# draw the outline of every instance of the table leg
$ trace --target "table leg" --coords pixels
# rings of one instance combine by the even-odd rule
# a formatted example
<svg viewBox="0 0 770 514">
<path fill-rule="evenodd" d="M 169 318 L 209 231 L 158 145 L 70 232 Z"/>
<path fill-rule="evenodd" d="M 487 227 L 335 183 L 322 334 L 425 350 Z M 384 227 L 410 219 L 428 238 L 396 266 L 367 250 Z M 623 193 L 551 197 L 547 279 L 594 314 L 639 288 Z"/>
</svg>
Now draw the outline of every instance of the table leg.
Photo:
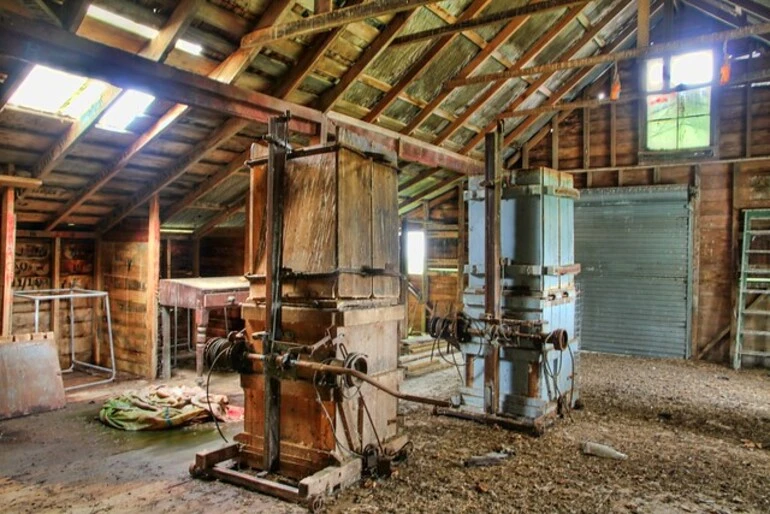
<svg viewBox="0 0 770 514">
<path fill-rule="evenodd" d="M 171 378 L 171 340 L 170 311 L 168 306 L 160 306 L 161 312 L 162 336 L 162 356 L 161 379 L 167 380 Z"/>
<path fill-rule="evenodd" d="M 206 336 L 208 321 L 208 312 L 204 310 L 198 310 L 196 313 L 196 324 L 197 328 L 196 343 L 196 381 L 199 385 L 203 385 L 204 352 L 206 341 Z"/>
</svg>

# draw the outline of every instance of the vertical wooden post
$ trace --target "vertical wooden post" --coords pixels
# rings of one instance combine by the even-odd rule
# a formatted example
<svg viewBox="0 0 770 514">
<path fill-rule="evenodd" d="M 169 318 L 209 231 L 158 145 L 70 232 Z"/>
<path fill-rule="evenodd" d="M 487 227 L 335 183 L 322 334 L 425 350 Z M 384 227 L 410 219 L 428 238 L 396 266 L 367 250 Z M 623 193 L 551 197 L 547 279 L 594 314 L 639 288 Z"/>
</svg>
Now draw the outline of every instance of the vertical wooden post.
<svg viewBox="0 0 770 514">
<path fill-rule="evenodd" d="M 499 319 L 500 315 L 500 263 L 499 259 L 500 251 L 500 215 L 501 189 L 499 184 L 501 163 L 500 162 L 500 131 L 489 133 L 485 136 L 485 241 L 485 312 L 488 318 Z"/>
<path fill-rule="evenodd" d="M 171 323 L 170 308 L 164 305 L 160 307 L 162 334 L 162 361 L 160 377 L 162 379 L 167 380 L 171 378 L 171 348 L 172 344 L 171 335 Z"/>
<path fill-rule="evenodd" d="M 731 224 L 730 268 L 731 290 L 731 299 L 729 345 L 732 350 L 736 337 L 738 309 L 741 307 L 738 304 L 739 273 L 740 261 L 739 242 L 740 220 L 739 181 L 741 169 L 740 164 L 732 163 L 730 204 Z"/>
<path fill-rule="evenodd" d="M 421 309 L 420 330 L 423 333 L 427 332 L 427 325 L 429 294 L 429 260 L 428 255 L 429 251 L 428 224 L 430 217 L 430 208 L 429 201 L 425 200 L 422 204 L 423 210 L 423 214 L 422 227 L 425 247 L 424 245 L 423 267 L 421 279 L 421 289 L 423 309 Z"/>
<path fill-rule="evenodd" d="M 560 169 L 559 168 L 559 119 L 558 112 L 552 119 L 551 137 L 552 141 L 551 150 L 551 167 L 556 170 Z"/>
<path fill-rule="evenodd" d="M 61 239 L 57 236 L 54 240 L 52 256 L 52 278 L 51 287 L 55 289 L 62 287 L 60 273 L 61 251 Z M 57 352 L 61 336 L 60 331 L 61 327 L 59 318 L 60 312 L 60 300 L 54 300 L 51 305 L 50 322 L 50 330 L 54 333 L 54 337 L 57 344 Z"/>
<path fill-rule="evenodd" d="M 253 250 L 251 219 L 252 214 L 253 202 L 250 194 L 247 192 L 247 197 L 245 207 L 245 219 L 243 236 L 244 240 L 243 273 L 247 274 L 251 273 L 251 262 L 253 262 L 252 254 Z"/>
<path fill-rule="evenodd" d="M 591 109 L 589 108 L 584 108 L 582 115 L 583 148 L 583 169 L 590 169 L 590 154 L 591 150 L 590 137 L 591 129 L 590 125 Z"/>
<path fill-rule="evenodd" d="M 649 0 L 637 0 L 637 47 L 640 48 L 649 46 L 650 38 L 650 4 Z"/>
<path fill-rule="evenodd" d="M 284 117 L 274 117 L 269 120 L 269 133 L 271 140 L 269 148 L 267 176 L 266 219 L 270 225 L 266 233 L 265 251 L 268 259 L 265 287 L 265 335 L 263 339 L 263 353 L 268 356 L 272 356 L 274 351 L 273 343 L 282 337 L 282 287 L 281 272 L 283 261 L 284 197 L 283 185 L 287 159 L 287 153 L 284 144 L 288 142 L 288 119 Z M 264 404 L 263 470 L 272 471 L 278 468 L 280 460 L 280 443 L 281 435 L 280 418 L 281 396 L 281 379 L 267 359 L 264 368 Z"/>
<path fill-rule="evenodd" d="M 617 166 L 617 111 L 616 104 L 612 103 L 610 106 L 610 166 L 613 167 Z"/>
<path fill-rule="evenodd" d="M 172 279 L 172 255 L 171 257 L 172 249 L 172 243 L 171 238 L 167 238 L 165 242 L 166 243 L 165 254 L 165 278 Z"/>
<path fill-rule="evenodd" d="M 193 241 L 193 277 L 200 277 L 200 260 L 201 246 L 201 242 L 200 238 L 194 238 Z"/>
<path fill-rule="evenodd" d="M 485 135 L 485 270 L 485 316 L 491 320 L 499 320 L 501 316 L 500 295 L 501 291 L 500 270 L 500 220 L 501 188 L 499 183 L 501 166 L 501 154 L 500 150 L 502 135 L 499 125 L 497 131 Z M 498 400 L 499 384 L 498 376 L 499 360 L 499 349 L 495 346 L 489 345 L 488 352 L 485 356 L 484 372 L 485 396 L 484 405 L 486 413 L 494 415 L 498 412 Z"/>
<path fill-rule="evenodd" d="M 744 154 L 747 158 L 752 156 L 752 114 L 753 90 L 751 82 L 745 84 L 745 143 Z"/>
<path fill-rule="evenodd" d="M 522 169 L 529 169 L 530 165 L 530 148 L 529 143 L 525 143 L 522 148 L 522 159 L 521 157 L 522 165 Z"/>
<path fill-rule="evenodd" d="M 699 221 L 700 213 L 701 183 L 701 168 L 699 164 L 692 167 L 692 186 L 696 192 L 693 202 L 693 225 L 692 229 L 693 237 L 693 243 L 692 289 L 691 322 L 691 355 L 697 355 L 697 347 L 699 339 L 700 329 L 699 317 L 700 313 L 699 305 L 700 265 L 700 225 Z"/>
<path fill-rule="evenodd" d="M 1 330 L 3 336 L 9 336 L 11 332 L 13 297 L 13 282 L 14 278 L 16 219 L 14 205 L 14 189 L 9 187 L 2 190 L 1 208 L 2 226 L 0 230 L 0 237 L 4 246 L 1 265 L 2 273 L 2 305 L 0 305 L 1 315 Z"/>
<path fill-rule="evenodd" d="M 404 317 L 401 326 L 400 335 L 401 339 L 407 338 L 409 334 L 409 282 L 407 262 L 407 245 L 408 223 L 406 216 L 401 219 L 400 253 L 399 267 L 402 280 L 399 295 L 400 300 L 404 308 Z"/>
<path fill-rule="evenodd" d="M 458 215 L 457 226 L 458 232 L 457 245 L 458 265 L 457 288 L 457 296 L 458 310 L 462 308 L 464 287 L 464 266 L 466 262 L 466 207 L 464 197 L 464 182 L 460 182 L 457 189 L 458 199 Z"/>
<path fill-rule="evenodd" d="M 266 225 L 265 210 L 265 201 L 267 189 L 267 171 L 264 165 L 250 168 L 250 191 L 246 206 L 248 220 L 250 224 L 250 228 L 247 234 L 248 238 L 246 243 L 248 256 L 247 273 L 260 273 L 258 268 L 264 254 Z M 252 160 L 266 156 L 267 150 L 264 146 L 253 143 L 249 154 Z"/>
<path fill-rule="evenodd" d="M 101 365 L 101 341 L 106 339 L 106 323 L 104 323 L 102 318 L 104 310 L 103 300 L 95 302 L 93 320 L 93 337 L 92 344 L 94 359 L 94 363 Z M 102 248 L 103 244 L 101 238 L 97 238 L 94 243 L 94 253 L 93 282 L 95 290 L 101 291 L 105 290 L 105 286 L 104 282 Z M 105 334 L 105 337 L 100 338 L 98 334 Z"/>
<path fill-rule="evenodd" d="M 156 193 L 149 201 L 149 217 L 146 273 L 145 277 L 146 285 L 146 329 L 147 339 L 146 346 L 149 354 L 147 376 L 154 379 L 157 375 L 158 329 L 158 303 L 157 299 L 160 265 L 160 210 L 159 197 Z"/>
</svg>

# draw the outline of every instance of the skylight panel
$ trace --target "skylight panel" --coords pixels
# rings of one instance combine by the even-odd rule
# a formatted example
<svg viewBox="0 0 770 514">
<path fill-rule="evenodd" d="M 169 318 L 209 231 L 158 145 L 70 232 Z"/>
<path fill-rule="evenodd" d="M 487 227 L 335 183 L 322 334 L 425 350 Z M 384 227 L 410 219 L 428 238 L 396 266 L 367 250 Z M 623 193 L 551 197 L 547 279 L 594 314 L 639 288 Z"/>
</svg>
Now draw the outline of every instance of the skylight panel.
<svg viewBox="0 0 770 514">
<path fill-rule="evenodd" d="M 87 15 L 102 22 L 142 37 L 149 40 L 154 39 L 160 32 L 156 29 L 133 21 L 127 18 L 92 4 L 88 7 Z M 195 55 L 201 55 L 203 48 L 201 45 L 180 39 L 175 42 L 175 47 L 180 50 Z"/>
<path fill-rule="evenodd" d="M 111 105 L 103 115 L 98 126 L 115 131 L 125 131 L 129 124 L 135 120 L 138 116 L 142 115 L 155 99 L 154 96 L 135 90 L 127 90 L 124 94 Z"/>
<path fill-rule="evenodd" d="M 39 65 L 36 65 L 8 101 L 10 104 L 48 113 L 58 113 L 62 108 L 87 82 L 86 78 Z"/>
<path fill-rule="evenodd" d="M 137 23 L 129 19 L 102 8 L 92 4 L 88 8 L 87 15 L 105 23 L 122 29 L 126 31 L 143 37 L 147 39 L 152 39 L 158 35 L 158 30 L 148 26 Z"/>
<path fill-rule="evenodd" d="M 175 42 L 175 47 L 180 50 L 193 55 L 201 55 L 203 51 L 203 47 L 201 45 L 180 39 Z"/>
<path fill-rule="evenodd" d="M 74 118 L 79 119 L 93 106 L 97 103 L 108 87 L 106 83 L 96 80 L 91 79 L 86 81 L 81 92 L 68 100 L 60 111 L 60 114 Z"/>
</svg>

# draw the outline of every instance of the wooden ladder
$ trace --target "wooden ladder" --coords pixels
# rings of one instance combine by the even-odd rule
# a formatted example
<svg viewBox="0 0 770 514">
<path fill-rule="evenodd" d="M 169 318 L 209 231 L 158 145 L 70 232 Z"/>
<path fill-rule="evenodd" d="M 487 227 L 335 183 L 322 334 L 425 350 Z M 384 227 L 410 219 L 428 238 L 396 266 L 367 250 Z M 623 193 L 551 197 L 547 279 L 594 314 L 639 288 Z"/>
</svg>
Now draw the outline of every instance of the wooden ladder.
<svg viewBox="0 0 770 514">
<path fill-rule="evenodd" d="M 759 301 L 770 294 L 770 209 L 753 209 L 744 211 L 744 224 L 741 259 L 741 267 L 738 294 L 736 331 L 732 351 L 732 364 L 735 369 L 740 369 L 743 355 L 770 358 L 770 352 L 766 351 L 748 350 L 744 348 L 747 340 L 770 341 L 770 330 L 765 322 L 758 328 L 746 328 L 747 316 L 751 318 L 764 318 L 770 320 L 770 310 Z"/>
</svg>

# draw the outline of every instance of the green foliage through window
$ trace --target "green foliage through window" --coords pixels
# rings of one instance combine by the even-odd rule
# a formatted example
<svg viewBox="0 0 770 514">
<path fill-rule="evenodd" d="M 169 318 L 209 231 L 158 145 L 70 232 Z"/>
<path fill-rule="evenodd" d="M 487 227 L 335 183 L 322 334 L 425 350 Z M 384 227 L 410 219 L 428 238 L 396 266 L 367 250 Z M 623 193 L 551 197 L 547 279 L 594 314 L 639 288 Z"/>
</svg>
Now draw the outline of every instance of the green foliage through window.
<svg viewBox="0 0 770 514">
<path fill-rule="evenodd" d="M 652 59 L 647 62 L 646 78 L 646 90 L 654 94 L 647 95 L 646 106 L 647 134 L 646 149 L 656 151 L 668 151 L 708 147 L 711 142 L 711 89 L 710 85 L 701 88 L 655 94 L 655 92 L 675 89 L 682 86 L 690 87 L 702 84 L 710 84 L 713 78 L 713 56 L 710 50 L 677 55 L 667 59 L 662 58 Z"/>
</svg>

